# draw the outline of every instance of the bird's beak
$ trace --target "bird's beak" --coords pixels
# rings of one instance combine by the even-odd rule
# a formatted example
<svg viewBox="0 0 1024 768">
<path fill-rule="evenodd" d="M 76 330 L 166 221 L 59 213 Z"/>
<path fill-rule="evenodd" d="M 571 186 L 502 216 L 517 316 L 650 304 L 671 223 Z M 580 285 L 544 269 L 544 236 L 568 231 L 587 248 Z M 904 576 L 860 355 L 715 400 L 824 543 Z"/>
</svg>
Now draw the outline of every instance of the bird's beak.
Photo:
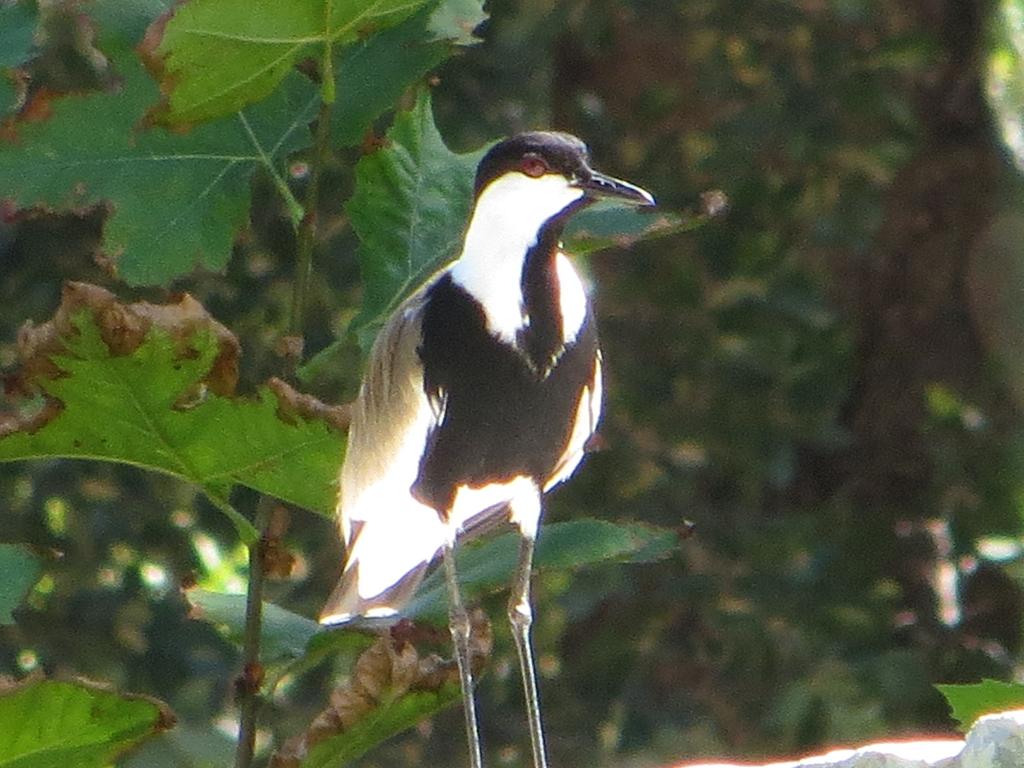
<svg viewBox="0 0 1024 768">
<path fill-rule="evenodd" d="M 622 180 L 592 171 L 588 178 L 581 178 L 574 181 L 573 185 L 583 190 L 587 196 L 596 199 L 612 199 L 631 203 L 642 206 L 654 206 L 656 202 L 650 193 L 639 187 Z"/>
</svg>

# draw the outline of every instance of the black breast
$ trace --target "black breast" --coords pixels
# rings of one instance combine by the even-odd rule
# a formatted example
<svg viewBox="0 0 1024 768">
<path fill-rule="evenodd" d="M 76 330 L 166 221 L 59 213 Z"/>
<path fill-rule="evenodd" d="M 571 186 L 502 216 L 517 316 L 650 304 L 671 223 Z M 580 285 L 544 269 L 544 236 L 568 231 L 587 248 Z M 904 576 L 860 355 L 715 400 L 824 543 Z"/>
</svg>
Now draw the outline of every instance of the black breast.
<svg viewBox="0 0 1024 768">
<path fill-rule="evenodd" d="M 533 477 L 541 487 L 553 472 L 568 443 L 582 390 L 593 380 L 597 350 L 597 333 L 589 311 L 576 339 L 545 374 L 526 359 L 523 353 L 488 333 L 481 305 L 446 275 L 431 288 L 424 307 L 420 355 L 424 368 L 424 385 L 427 396 L 443 405 L 443 419 L 429 436 L 412 494 L 442 513 L 450 509 L 458 485 L 477 487 L 523 475 Z"/>
</svg>

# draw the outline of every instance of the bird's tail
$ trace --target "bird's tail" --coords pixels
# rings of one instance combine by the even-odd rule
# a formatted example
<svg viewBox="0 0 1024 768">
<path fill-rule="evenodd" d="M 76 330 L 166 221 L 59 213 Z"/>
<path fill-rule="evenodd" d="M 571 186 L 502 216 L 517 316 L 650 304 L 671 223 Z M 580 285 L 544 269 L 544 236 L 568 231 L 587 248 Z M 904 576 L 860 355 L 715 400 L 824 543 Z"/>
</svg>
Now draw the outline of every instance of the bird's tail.
<svg viewBox="0 0 1024 768">
<path fill-rule="evenodd" d="M 342 624 L 361 618 L 385 618 L 397 615 L 417 590 L 430 564 L 443 544 L 445 533 L 444 525 L 432 509 L 420 507 L 416 509 L 374 515 L 369 520 L 353 520 L 345 565 L 340 581 L 326 602 L 319 619 L 321 624 Z"/>
<path fill-rule="evenodd" d="M 384 619 L 398 616 L 402 608 L 416 592 L 427 570 L 429 563 L 423 562 L 402 576 L 391 587 L 376 595 L 365 597 L 359 593 L 358 564 L 344 571 L 341 579 L 329 597 L 319 617 L 319 623 L 326 625 L 334 625 L 352 622 L 362 618 L 371 619 Z"/>
</svg>

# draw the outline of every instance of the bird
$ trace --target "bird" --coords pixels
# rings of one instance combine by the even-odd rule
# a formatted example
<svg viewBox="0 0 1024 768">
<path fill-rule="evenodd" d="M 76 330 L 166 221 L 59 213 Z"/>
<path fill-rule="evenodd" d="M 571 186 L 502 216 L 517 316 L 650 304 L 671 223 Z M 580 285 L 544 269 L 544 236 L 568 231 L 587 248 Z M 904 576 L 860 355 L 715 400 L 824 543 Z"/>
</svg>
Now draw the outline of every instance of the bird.
<svg viewBox="0 0 1024 768">
<path fill-rule="evenodd" d="M 323 608 L 319 621 L 327 626 L 398 617 L 440 552 L 448 593 L 448 621 L 460 678 L 471 767 L 482 767 L 470 661 L 470 621 L 459 587 L 454 551 L 466 533 L 506 522 L 518 530 L 520 545 L 507 610 L 520 666 L 535 768 L 546 768 L 547 762 L 531 638 L 530 578 L 545 493 L 572 475 L 583 458 L 602 410 L 602 362 L 594 314 L 584 283 L 563 250 L 561 236 L 570 217 L 599 200 L 608 199 L 639 207 L 654 206 L 654 197 L 644 189 L 592 169 L 586 144 L 572 134 L 531 130 L 494 143 L 476 166 L 472 209 L 458 256 L 425 281 L 387 318 L 372 347 L 352 415 L 340 480 L 338 522 L 347 554 L 340 579 Z"/>
</svg>

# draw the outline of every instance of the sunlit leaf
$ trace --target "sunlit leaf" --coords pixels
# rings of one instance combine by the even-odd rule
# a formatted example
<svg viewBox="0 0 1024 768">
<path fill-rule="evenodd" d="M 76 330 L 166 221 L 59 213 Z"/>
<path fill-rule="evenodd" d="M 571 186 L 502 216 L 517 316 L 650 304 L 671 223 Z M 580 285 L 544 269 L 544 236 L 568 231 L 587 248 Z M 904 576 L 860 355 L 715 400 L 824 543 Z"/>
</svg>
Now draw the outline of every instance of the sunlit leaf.
<svg viewBox="0 0 1024 768">
<path fill-rule="evenodd" d="M 105 228 L 104 249 L 115 258 L 118 275 L 133 284 L 165 283 L 198 267 L 221 270 L 228 262 L 235 233 L 247 223 L 250 180 L 255 169 L 263 168 L 280 181 L 282 158 L 309 142 L 307 125 L 316 103 L 314 88 L 304 77 L 294 73 L 265 103 L 179 136 L 160 129 L 138 130 L 144 107 L 156 97 L 156 88 L 133 55 L 114 62 L 123 82 L 118 92 L 68 96 L 55 101 L 50 120 L 19 125 L 16 142 L 0 143 L 0 197 L 10 197 L 21 207 L 79 208 L 106 201 L 113 207 Z"/>
<path fill-rule="evenodd" d="M 0 625 L 15 623 L 12 612 L 21 602 L 38 577 L 40 568 L 37 558 L 21 545 L 11 544 L 0 544 Z"/>
<path fill-rule="evenodd" d="M 1011 153 L 1019 169 L 1024 170 L 1024 4 L 1019 0 L 1000 0 L 991 13 L 986 90 L 999 133 Z"/>
<path fill-rule="evenodd" d="M 161 56 L 164 82 L 168 97 L 165 108 L 158 111 L 159 119 L 171 123 L 195 123 L 223 116 L 269 96 L 298 62 L 308 58 L 323 60 L 328 53 L 395 24 L 419 10 L 428 0 L 375 0 L 335 2 L 328 0 L 295 0 L 285 3 L 274 0 L 191 0 L 176 7 L 164 30 L 156 53 Z"/>
<path fill-rule="evenodd" d="M 948 702 L 954 719 L 960 724 L 961 730 L 967 731 L 978 718 L 988 713 L 1014 709 L 1024 708 L 1024 685 L 986 679 L 979 683 L 958 685 L 945 684 L 935 685 Z"/>
<path fill-rule="evenodd" d="M 241 484 L 324 514 L 333 514 L 336 474 L 344 442 L 340 433 L 318 417 L 290 413 L 278 395 L 265 388 L 250 398 L 207 393 L 205 383 L 221 349 L 211 333 L 201 330 L 174 339 L 160 328 L 152 328 L 130 351 L 112 351 L 89 313 L 74 316 L 74 331 L 60 340 L 65 351 L 51 358 L 61 375 L 54 378 L 39 370 L 28 383 L 42 388 L 53 401 L 41 419 L 6 423 L 0 443 L 0 461 L 57 457 L 94 459 L 126 463 L 178 476 L 203 488 L 212 498 L 223 500 L 233 484 Z"/>
<path fill-rule="evenodd" d="M 470 45 L 480 41 L 474 32 L 487 17 L 482 0 L 444 0 L 433 7 L 429 20 L 429 31 L 435 40 L 452 40 L 462 45 Z"/>
<path fill-rule="evenodd" d="M 126 696 L 81 683 L 35 680 L 0 691 L 0 768 L 53 768 L 57 766 L 80 768 L 103 768 L 128 749 L 143 740 L 173 725 L 173 716 L 157 702 L 146 698 Z"/>
</svg>

